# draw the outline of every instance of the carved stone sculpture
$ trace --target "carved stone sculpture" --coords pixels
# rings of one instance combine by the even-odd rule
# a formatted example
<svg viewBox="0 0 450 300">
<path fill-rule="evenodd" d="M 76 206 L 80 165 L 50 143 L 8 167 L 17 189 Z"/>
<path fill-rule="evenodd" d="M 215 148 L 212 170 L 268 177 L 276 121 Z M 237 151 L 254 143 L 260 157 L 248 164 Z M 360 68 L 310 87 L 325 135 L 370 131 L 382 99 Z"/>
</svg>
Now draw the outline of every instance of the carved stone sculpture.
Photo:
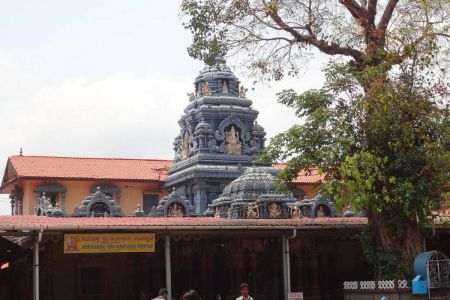
<svg viewBox="0 0 450 300">
<path fill-rule="evenodd" d="M 216 207 L 215 210 L 215 215 L 213 215 L 217 218 L 220 218 L 220 207 Z"/>
<path fill-rule="evenodd" d="M 209 85 L 208 81 L 207 83 L 206 81 L 202 86 L 202 94 L 205 96 L 211 96 L 211 91 Z"/>
<path fill-rule="evenodd" d="M 281 211 L 278 204 L 274 202 L 272 202 L 269 206 L 270 219 L 271 218 L 279 218 L 281 215 Z"/>
<path fill-rule="evenodd" d="M 245 98 L 246 96 L 246 90 L 241 84 L 239 92 L 239 97 L 241 98 Z"/>
<path fill-rule="evenodd" d="M 299 219 L 303 217 L 303 215 L 299 207 L 297 206 L 291 206 L 293 207 L 289 207 L 291 212 L 291 218 L 295 219 Z"/>
<path fill-rule="evenodd" d="M 247 218 L 258 218 L 259 216 L 259 211 L 258 206 L 254 203 L 249 203 L 247 209 Z"/>
<path fill-rule="evenodd" d="M 187 93 L 187 97 L 188 96 L 190 102 L 191 102 L 196 99 L 195 93 L 191 92 L 192 93 Z"/>
<path fill-rule="evenodd" d="M 228 218 L 232 218 L 232 208 L 230 208 L 232 207 L 228 208 L 227 214 Z"/>
<path fill-rule="evenodd" d="M 327 216 L 322 205 L 319 205 L 316 212 L 317 212 L 317 217 L 327 217 Z"/>
<path fill-rule="evenodd" d="M 188 131 L 185 131 L 183 138 L 182 147 L 182 158 L 185 159 L 189 157 L 190 147 L 189 148 L 190 139 L 190 135 Z"/>
<path fill-rule="evenodd" d="M 177 203 L 173 203 L 169 209 L 169 216 L 174 217 L 183 217 L 183 213 L 181 208 L 179 204 Z"/>
<path fill-rule="evenodd" d="M 227 82 L 228 81 L 224 80 L 222 82 L 222 93 L 224 94 L 228 94 L 229 89 L 228 86 Z"/>
<path fill-rule="evenodd" d="M 225 139 L 226 143 L 225 148 L 226 152 L 230 154 L 241 154 L 242 148 L 241 142 L 240 142 L 239 138 L 239 134 L 237 130 L 234 129 L 236 128 L 232 125 L 229 131 L 225 132 Z"/>
</svg>

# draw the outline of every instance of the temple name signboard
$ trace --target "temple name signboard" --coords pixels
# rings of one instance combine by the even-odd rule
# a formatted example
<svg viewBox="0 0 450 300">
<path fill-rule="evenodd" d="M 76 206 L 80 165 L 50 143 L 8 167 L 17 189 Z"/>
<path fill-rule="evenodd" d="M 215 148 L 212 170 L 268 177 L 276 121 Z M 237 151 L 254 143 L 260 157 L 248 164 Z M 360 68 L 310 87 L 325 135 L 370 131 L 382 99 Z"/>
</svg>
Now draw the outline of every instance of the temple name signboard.
<svg viewBox="0 0 450 300">
<path fill-rule="evenodd" d="M 155 252 L 155 233 L 107 233 L 103 234 L 64 234 L 64 254 L 77 253 L 105 253 L 128 252 Z"/>
</svg>

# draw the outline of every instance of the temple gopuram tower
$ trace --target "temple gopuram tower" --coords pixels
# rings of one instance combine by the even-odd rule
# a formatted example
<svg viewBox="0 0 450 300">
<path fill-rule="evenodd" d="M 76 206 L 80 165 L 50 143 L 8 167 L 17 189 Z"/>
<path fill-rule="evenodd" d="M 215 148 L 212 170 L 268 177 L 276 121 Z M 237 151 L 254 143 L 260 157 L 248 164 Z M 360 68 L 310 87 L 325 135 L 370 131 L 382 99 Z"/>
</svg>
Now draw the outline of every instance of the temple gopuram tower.
<svg viewBox="0 0 450 300">
<path fill-rule="evenodd" d="M 205 67 L 195 79 L 195 93 L 189 94 L 189 102 L 179 122 L 180 131 L 174 142 L 175 158 L 165 182 L 165 187 L 173 190 L 176 194 L 186 197 L 195 208 L 195 214 L 200 215 L 206 210 L 208 205 L 222 193 L 224 187 L 242 174 L 247 167 L 252 166 L 265 145 L 265 131 L 256 121 L 259 112 L 252 108 L 252 101 L 246 98 L 244 88 L 240 86 L 240 82 L 227 65 L 222 57 L 217 57 L 214 65 Z M 267 171 L 273 173 L 277 171 L 268 164 L 257 164 L 262 167 L 267 167 Z"/>
</svg>

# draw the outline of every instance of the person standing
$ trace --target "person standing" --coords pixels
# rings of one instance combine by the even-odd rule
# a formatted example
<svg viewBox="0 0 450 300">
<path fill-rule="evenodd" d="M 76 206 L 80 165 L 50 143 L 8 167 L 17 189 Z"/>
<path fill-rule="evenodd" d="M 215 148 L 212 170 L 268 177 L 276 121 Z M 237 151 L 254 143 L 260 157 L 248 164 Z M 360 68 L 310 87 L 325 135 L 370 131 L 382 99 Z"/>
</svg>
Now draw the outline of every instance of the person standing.
<svg viewBox="0 0 450 300">
<path fill-rule="evenodd" d="M 159 296 L 151 300 L 166 300 L 168 296 L 168 290 L 165 288 L 161 288 L 159 291 L 158 295 Z"/>
<path fill-rule="evenodd" d="M 201 300 L 201 299 L 197 291 L 193 290 L 189 290 L 182 295 L 181 300 Z"/>
<path fill-rule="evenodd" d="M 238 300 L 254 300 L 249 294 L 249 287 L 247 283 L 242 283 L 240 286 L 240 290 L 241 296 L 235 299 Z"/>
</svg>

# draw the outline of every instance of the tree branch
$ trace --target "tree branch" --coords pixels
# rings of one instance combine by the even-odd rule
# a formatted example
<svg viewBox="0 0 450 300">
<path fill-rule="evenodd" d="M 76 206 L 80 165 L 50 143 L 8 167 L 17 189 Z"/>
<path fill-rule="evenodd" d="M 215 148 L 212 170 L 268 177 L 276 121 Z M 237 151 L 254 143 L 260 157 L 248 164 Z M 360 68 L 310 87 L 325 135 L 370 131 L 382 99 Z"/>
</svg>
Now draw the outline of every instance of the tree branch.
<svg viewBox="0 0 450 300">
<path fill-rule="evenodd" d="M 381 19 L 380 20 L 378 25 L 378 29 L 383 32 L 382 33 L 384 36 L 387 27 L 391 18 L 395 8 L 399 0 L 389 0 L 388 4 L 387 4 Z"/>
<path fill-rule="evenodd" d="M 368 14 L 368 20 L 369 24 L 374 24 L 375 20 L 376 11 L 377 5 L 377 0 L 369 0 L 368 9 L 367 8 Z"/>
<path fill-rule="evenodd" d="M 304 35 L 300 33 L 285 23 L 277 13 L 274 9 L 267 12 L 267 13 L 280 27 L 291 34 L 296 40 L 296 41 L 308 44 L 314 46 L 320 50 L 320 51 L 330 55 L 342 55 L 354 57 L 353 58 L 360 63 L 363 53 L 355 49 L 347 47 L 342 47 L 337 44 L 331 43 L 331 44 L 324 40 L 318 39 L 313 35 Z"/>
<path fill-rule="evenodd" d="M 355 19 L 361 19 L 365 18 L 366 13 L 366 9 L 361 7 L 356 1 L 352 0 L 339 0 L 339 2 L 347 8 L 347 9 Z"/>
</svg>

